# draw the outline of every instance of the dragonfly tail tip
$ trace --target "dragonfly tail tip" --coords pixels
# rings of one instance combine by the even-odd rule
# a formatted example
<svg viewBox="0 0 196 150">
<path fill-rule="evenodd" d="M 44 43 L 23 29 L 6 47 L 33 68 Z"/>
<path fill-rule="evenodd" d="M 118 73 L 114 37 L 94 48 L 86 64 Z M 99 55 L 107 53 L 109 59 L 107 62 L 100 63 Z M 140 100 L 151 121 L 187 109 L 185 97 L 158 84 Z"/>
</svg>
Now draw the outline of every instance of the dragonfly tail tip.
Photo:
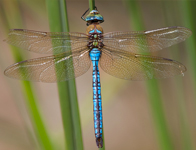
<svg viewBox="0 0 196 150">
<path fill-rule="evenodd" d="M 96 137 L 96 143 L 98 148 L 102 148 L 103 146 L 103 141 L 102 137 L 98 137 L 97 139 Z"/>
</svg>

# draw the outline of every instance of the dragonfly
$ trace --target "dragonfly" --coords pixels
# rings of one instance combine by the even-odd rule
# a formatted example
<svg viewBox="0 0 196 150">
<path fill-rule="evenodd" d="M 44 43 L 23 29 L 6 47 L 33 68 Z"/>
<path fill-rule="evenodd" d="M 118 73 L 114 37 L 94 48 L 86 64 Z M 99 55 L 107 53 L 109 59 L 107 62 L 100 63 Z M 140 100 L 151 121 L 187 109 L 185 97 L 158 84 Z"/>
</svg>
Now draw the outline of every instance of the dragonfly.
<svg viewBox="0 0 196 150">
<path fill-rule="evenodd" d="M 102 103 L 100 79 L 99 66 L 107 73 L 117 78 L 129 80 L 142 80 L 168 78 L 177 75 L 183 75 L 187 68 L 182 64 L 176 61 L 166 58 L 159 57 L 150 55 L 153 52 L 158 51 L 183 41 L 189 37 L 192 33 L 188 28 L 176 26 L 177 27 L 169 27 L 148 31 L 120 31 L 105 33 L 103 33 L 103 28 L 99 25 L 105 21 L 103 17 L 96 8 L 87 14 L 88 10 L 81 17 L 87 24 L 86 33 L 70 32 L 44 32 L 21 29 L 11 29 L 6 40 L 5 41 L 10 44 L 29 51 L 45 54 L 53 54 L 49 56 L 31 59 L 16 63 L 10 66 L 5 70 L 4 74 L 9 77 L 24 80 L 43 82 L 57 82 L 69 80 L 80 76 L 86 72 L 92 64 L 93 68 L 92 78 L 93 86 L 93 109 L 94 127 L 96 144 L 99 148 L 103 147 L 103 139 L 102 135 L 103 129 Z M 55 69 L 59 66 L 64 68 L 62 69 Z M 145 55 L 141 53 L 149 53 L 149 55 Z"/>
</svg>

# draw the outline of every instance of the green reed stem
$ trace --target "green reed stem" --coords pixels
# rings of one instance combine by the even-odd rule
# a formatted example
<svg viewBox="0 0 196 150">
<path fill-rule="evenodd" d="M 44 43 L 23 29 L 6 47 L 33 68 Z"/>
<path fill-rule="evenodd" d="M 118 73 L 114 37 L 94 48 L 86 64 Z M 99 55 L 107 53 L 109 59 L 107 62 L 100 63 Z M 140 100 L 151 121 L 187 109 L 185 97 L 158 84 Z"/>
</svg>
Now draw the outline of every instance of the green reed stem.
<svg viewBox="0 0 196 150">
<path fill-rule="evenodd" d="M 160 147 L 160 149 L 165 150 L 173 150 L 173 147 L 171 139 L 167 125 L 164 113 L 162 101 L 161 96 L 159 89 L 158 82 L 157 80 L 148 80 L 150 81 L 146 81 L 147 90 L 148 92 L 149 100 L 151 107 L 152 114 L 154 119 L 154 123 L 156 128 L 156 131 Z M 134 30 L 145 30 L 145 28 L 143 25 L 142 15 L 140 9 L 140 7 L 138 1 L 134 0 L 130 0 L 132 1 L 128 1 L 129 10 L 131 19 L 131 24 Z"/>
<path fill-rule="evenodd" d="M 27 81 L 21 81 L 21 87 L 23 91 L 24 96 L 26 101 L 25 101 L 27 108 L 33 127 L 34 130 L 40 146 L 43 150 L 53 150 L 53 148 L 50 138 L 43 121 L 41 115 L 38 104 L 37 103 L 36 95 L 35 95 L 31 82 Z M 17 1 L 8 1 L 4 0 L 1 4 L 3 5 L 2 10 L 4 17 L 1 18 L 4 18 L 5 30 L 7 30 L 11 28 L 16 26 L 19 27 L 19 26 L 22 27 L 22 24 L 21 13 L 19 9 L 19 5 L 18 5 Z M 20 53 L 19 49 L 15 47 L 11 47 L 13 56 L 16 63 L 17 62 L 24 60 L 21 53 Z"/>
<path fill-rule="evenodd" d="M 90 11 L 94 10 L 95 6 L 95 0 L 89 0 L 89 9 Z"/>
<path fill-rule="evenodd" d="M 30 112 L 32 123 L 35 129 L 34 129 L 41 146 L 43 150 L 54 150 L 53 146 L 48 133 L 45 126 L 43 121 L 41 117 L 40 111 L 36 102 L 36 100 L 34 92 L 33 92 L 31 83 L 28 81 L 22 81 L 22 86 L 23 90 L 26 95 L 26 99 L 27 99 L 26 103 L 28 107 L 29 112 Z"/>
<path fill-rule="evenodd" d="M 195 27 L 196 25 L 194 13 L 196 13 L 195 6 L 196 8 L 196 1 L 187 0 L 185 1 L 180 1 L 180 11 L 183 13 L 179 14 L 182 16 L 184 25 L 191 30 L 193 34 L 191 35 L 190 39 L 187 40 L 186 49 L 187 49 L 189 66 L 190 66 L 188 71 L 191 72 L 191 79 L 194 89 L 196 88 L 196 50 L 195 52 L 196 46 L 196 37 L 195 32 L 196 34 L 196 29 Z M 195 145 L 190 143 L 191 142 L 190 140 L 189 133 L 192 134 L 186 129 L 188 128 L 184 128 L 183 133 L 184 138 L 183 138 L 185 143 L 185 147 L 188 149 L 195 149 Z M 196 111 L 196 94 L 194 91 L 193 95 L 194 105 Z M 183 126 L 188 127 L 187 122 L 184 122 Z"/>
<path fill-rule="evenodd" d="M 95 0 L 89 0 L 89 7 L 90 11 L 91 11 L 95 9 Z M 102 135 L 103 143 L 103 147 L 101 148 L 98 149 L 100 150 L 105 150 L 105 146 L 104 135 L 104 130 L 102 130 Z"/>
<path fill-rule="evenodd" d="M 186 105 L 185 100 L 186 102 L 185 95 L 185 89 L 182 80 L 182 78 L 178 78 L 180 79 L 175 79 L 175 87 L 176 91 L 175 93 L 177 97 L 177 102 L 176 100 L 179 110 L 180 125 L 181 137 L 181 144 L 178 144 L 180 148 L 181 147 L 185 150 L 191 150 L 195 149 L 193 147 L 190 131 L 190 126 L 188 123 L 187 113 L 186 109 Z M 166 26 L 169 24 L 175 23 L 179 24 L 183 24 L 184 20 L 182 17 L 180 17 L 182 18 L 174 17 L 179 15 L 179 14 L 179 10 L 182 13 L 180 8 L 179 6 L 180 2 L 173 1 L 171 2 L 167 1 L 169 2 L 163 2 L 164 9 L 163 10 L 164 13 Z M 179 51 L 170 51 L 171 54 L 176 57 L 180 57 L 179 55 Z M 180 48 L 179 44 L 172 49 L 177 48 L 175 49 Z M 181 13 L 180 15 L 182 16 L 182 14 Z M 173 14 L 172 16 L 170 15 Z M 181 18 L 182 20 L 180 20 Z"/>
<path fill-rule="evenodd" d="M 76 90 L 75 81 L 74 79 L 64 82 L 59 82 L 57 83 L 58 87 L 59 97 L 61 109 L 62 118 L 63 122 L 64 132 L 66 140 L 66 148 L 69 150 L 83 150 L 83 144 L 80 119 Z M 66 4 L 65 0 L 46 0 L 46 5 L 47 5 L 50 28 L 51 32 L 69 32 L 69 28 L 67 15 Z"/>
<path fill-rule="evenodd" d="M 191 30 L 193 34 L 191 36 L 189 40 L 187 40 L 187 46 L 186 44 L 188 55 L 188 59 L 190 66 L 189 71 L 190 71 L 192 76 L 191 77 L 191 81 L 193 81 L 194 87 L 195 89 L 196 87 L 196 41 L 196 27 L 195 17 L 194 13 L 196 13 L 195 6 L 196 8 L 196 1 L 187 0 L 185 1 L 180 1 L 180 7 L 182 14 L 181 14 L 182 16 L 184 25 Z M 195 107 L 196 110 L 196 93 L 194 93 Z"/>
</svg>

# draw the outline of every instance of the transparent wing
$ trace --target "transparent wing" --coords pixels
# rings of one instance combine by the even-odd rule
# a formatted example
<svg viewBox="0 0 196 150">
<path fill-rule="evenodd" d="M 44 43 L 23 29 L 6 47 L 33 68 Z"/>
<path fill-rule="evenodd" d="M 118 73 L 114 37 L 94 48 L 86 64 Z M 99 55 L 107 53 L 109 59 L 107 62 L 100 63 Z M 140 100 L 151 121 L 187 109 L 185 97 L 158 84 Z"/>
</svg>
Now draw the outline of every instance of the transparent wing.
<svg viewBox="0 0 196 150">
<path fill-rule="evenodd" d="M 141 55 L 128 52 L 122 52 L 122 50 L 116 49 L 111 49 L 106 46 L 102 50 L 101 58 L 99 63 L 102 69 L 107 73 L 118 78 L 130 80 L 144 80 L 151 79 L 155 78 L 156 79 L 172 77 L 173 76 L 182 74 L 186 71 L 186 67 L 184 66 L 180 63 L 173 60 L 168 59 L 159 57 L 145 55 Z"/>
<path fill-rule="evenodd" d="M 83 49 L 83 50 L 75 52 L 73 52 L 70 56 L 70 53 L 66 52 L 61 54 L 33 59 L 27 60 L 17 63 L 14 64 L 8 67 L 4 72 L 6 76 L 18 79 L 45 82 L 50 82 L 63 81 L 71 79 L 79 76 L 83 74 L 89 69 L 91 62 L 89 58 L 89 53 L 87 49 Z"/>
<path fill-rule="evenodd" d="M 163 28 L 155 30 L 147 31 L 142 31 L 118 32 L 113 32 L 104 34 L 104 38 L 103 43 L 107 46 L 116 48 L 135 53 L 144 52 L 151 52 L 160 50 L 183 41 L 187 38 L 192 34 L 191 30 L 188 29 L 183 27 L 166 27 L 168 28 Z"/>
<path fill-rule="evenodd" d="M 24 49 L 38 53 L 51 54 L 56 53 L 54 54 L 58 54 L 71 49 L 73 50 L 87 45 L 88 41 L 88 37 L 86 34 L 73 32 L 44 32 L 28 30 L 20 29 L 13 29 L 9 32 L 7 40 L 6 38 L 5 41 L 10 44 L 18 47 Z"/>
</svg>

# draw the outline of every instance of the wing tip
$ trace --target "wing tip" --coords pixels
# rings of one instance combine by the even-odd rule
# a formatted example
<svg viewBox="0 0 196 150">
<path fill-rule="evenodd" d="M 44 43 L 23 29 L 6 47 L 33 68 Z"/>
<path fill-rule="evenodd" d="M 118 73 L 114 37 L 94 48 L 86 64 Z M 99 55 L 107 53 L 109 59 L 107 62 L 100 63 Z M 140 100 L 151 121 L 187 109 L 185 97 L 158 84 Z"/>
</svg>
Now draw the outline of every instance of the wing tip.
<svg viewBox="0 0 196 150">
<path fill-rule="evenodd" d="M 9 67 L 4 70 L 4 75 L 8 76 L 8 72 L 7 74 L 8 70 Z"/>
<path fill-rule="evenodd" d="M 185 39 L 191 36 L 192 34 L 192 32 L 189 28 L 183 27 L 178 26 L 177 29 L 178 29 L 182 32 Z"/>
<path fill-rule="evenodd" d="M 4 70 L 4 75 L 9 76 L 7 77 L 15 78 L 14 75 L 13 77 L 11 72 L 13 71 L 13 67 L 16 65 L 14 64 L 8 67 Z"/>
<path fill-rule="evenodd" d="M 26 30 L 22 29 L 10 29 L 8 35 L 8 37 L 7 38 L 3 40 L 3 42 L 7 42 L 8 44 L 13 43 L 9 40 L 11 40 L 11 35 L 15 32 L 22 32 Z"/>
</svg>

